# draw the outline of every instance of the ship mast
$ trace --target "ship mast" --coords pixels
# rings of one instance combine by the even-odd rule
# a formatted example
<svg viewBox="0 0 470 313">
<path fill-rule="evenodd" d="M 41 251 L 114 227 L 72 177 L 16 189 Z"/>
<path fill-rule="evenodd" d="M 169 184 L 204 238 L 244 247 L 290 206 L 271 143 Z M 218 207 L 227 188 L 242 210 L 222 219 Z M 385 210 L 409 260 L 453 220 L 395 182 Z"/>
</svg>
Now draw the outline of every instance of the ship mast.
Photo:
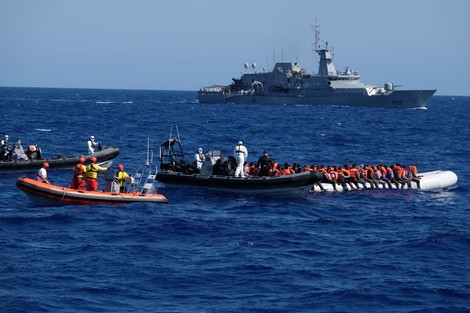
<svg viewBox="0 0 470 313">
<path fill-rule="evenodd" d="M 328 42 L 326 42 L 325 48 L 321 48 L 320 43 L 320 27 L 315 19 L 315 25 L 311 27 L 315 33 L 315 41 L 314 45 L 313 50 L 319 54 L 320 58 L 318 71 L 318 75 L 328 76 L 333 75 L 337 75 L 337 72 L 334 66 L 333 61 L 333 56 L 328 46 Z"/>
</svg>

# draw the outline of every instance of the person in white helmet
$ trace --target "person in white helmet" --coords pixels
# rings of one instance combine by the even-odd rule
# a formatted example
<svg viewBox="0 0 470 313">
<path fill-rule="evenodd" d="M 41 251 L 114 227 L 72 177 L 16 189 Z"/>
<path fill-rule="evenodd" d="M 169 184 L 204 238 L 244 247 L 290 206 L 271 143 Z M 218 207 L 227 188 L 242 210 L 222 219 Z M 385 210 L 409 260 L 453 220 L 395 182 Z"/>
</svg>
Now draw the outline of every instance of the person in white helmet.
<svg viewBox="0 0 470 313">
<path fill-rule="evenodd" d="M 234 156 L 237 163 L 237 165 L 234 176 L 237 177 L 245 177 L 244 170 L 244 163 L 248 156 L 248 151 L 245 146 L 244 146 L 242 141 L 239 141 L 237 145 L 234 150 L 233 156 Z"/>
<path fill-rule="evenodd" d="M 200 170 L 202 166 L 204 161 L 204 157 L 203 150 L 202 148 L 199 148 L 197 152 L 194 156 L 194 164 L 195 164 L 197 169 Z"/>
<path fill-rule="evenodd" d="M 8 137 L 7 133 L 1 141 L 1 160 L 6 161 L 9 159 L 10 148 L 9 145 L 9 135 Z"/>
<path fill-rule="evenodd" d="M 91 135 L 87 143 L 88 145 L 88 153 L 91 154 L 95 152 L 95 148 L 97 145 L 97 143 L 95 141 L 95 137 L 92 135 Z"/>
</svg>

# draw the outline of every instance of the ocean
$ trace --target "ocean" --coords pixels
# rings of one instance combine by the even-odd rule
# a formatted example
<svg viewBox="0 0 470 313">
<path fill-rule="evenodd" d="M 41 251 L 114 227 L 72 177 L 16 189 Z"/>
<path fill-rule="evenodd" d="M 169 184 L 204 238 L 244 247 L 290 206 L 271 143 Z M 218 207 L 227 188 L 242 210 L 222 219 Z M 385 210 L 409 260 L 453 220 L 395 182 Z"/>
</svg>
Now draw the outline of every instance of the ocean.
<svg viewBox="0 0 470 313">
<path fill-rule="evenodd" d="M 90 134 L 105 145 L 119 147 L 121 151 L 112 166 L 123 164 L 130 175 L 145 161 L 148 141 L 157 162 L 160 143 L 171 136 L 179 137 L 190 160 L 197 149 L 221 149 L 224 154 L 231 154 L 237 142 L 242 139 L 249 151 L 248 162 L 257 160 L 265 148 L 277 162 L 333 165 L 354 164 L 415 164 L 420 172 L 451 169 L 459 176 L 458 184 L 449 189 L 433 191 L 399 190 L 369 190 L 338 193 L 312 193 L 303 198 L 238 196 L 194 188 L 170 188 L 160 183 L 157 190 L 169 199 L 169 204 L 134 204 L 119 206 L 91 206 L 37 207 L 15 186 L 16 178 L 36 173 L 0 173 L 0 312 L 470 312 L 470 202 L 468 157 L 470 153 L 470 97 L 433 96 L 425 110 L 407 110 L 321 106 L 198 104 L 195 91 L 94 90 L 79 89 L 0 88 L 1 132 L 10 135 L 10 140 L 21 139 L 24 145 L 38 144 L 46 157 L 61 155 L 70 156 L 86 153 L 86 142 Z M 73 171 L 52 169 L 48 172 L 51 183 L 62 185 L 70 184 Z"/>
</svg>

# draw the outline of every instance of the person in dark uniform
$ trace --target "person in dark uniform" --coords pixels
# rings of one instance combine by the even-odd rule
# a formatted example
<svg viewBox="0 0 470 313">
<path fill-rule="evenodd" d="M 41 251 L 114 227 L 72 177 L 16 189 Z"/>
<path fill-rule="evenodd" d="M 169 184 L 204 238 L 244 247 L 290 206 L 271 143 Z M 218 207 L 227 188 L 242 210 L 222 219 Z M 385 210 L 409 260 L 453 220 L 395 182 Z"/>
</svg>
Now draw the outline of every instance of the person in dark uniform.
<svg viewBox="0 0 470 313">
<path fill-rule="evenodd" d="M 264 151 L 262 156 L 259 159 L 257 163 L 257 167 L 259 168 L 259 176 L 269 176 L 271 175 L 271 171 L 273 168 L 274 162 L 269 156 L 268 152 L 266 151 Z"/>
</svg>

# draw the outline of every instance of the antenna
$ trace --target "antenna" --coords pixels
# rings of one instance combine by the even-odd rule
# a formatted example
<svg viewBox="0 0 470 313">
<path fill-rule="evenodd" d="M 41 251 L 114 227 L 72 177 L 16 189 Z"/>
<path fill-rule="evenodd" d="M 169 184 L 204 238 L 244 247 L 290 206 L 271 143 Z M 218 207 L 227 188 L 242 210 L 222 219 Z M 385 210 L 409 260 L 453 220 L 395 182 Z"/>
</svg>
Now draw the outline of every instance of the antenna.
<svg viewBox="0 0 470 313">
<path fill-rule="evenodd" d="M 179 132 L 177 124 L 176 126 L 176 130 L 179 143 L 180 141 L 181 143 Z"/>
<path fill-rule="evenodd" d="M 150 145 L 149 136 L 147 139 L 147 152 L 146 163 L 148 166 L 149 162 L 149 156 L 150 152 L 149 154 L 150 149 Z"/>
<path fill-rule="evenodd" d="M 312 25 L 312 30 L 313 30 L 315 35 L 315 39 L 314 46 L 312 50 L 317 51 L 319 48 L 320 50 L 320 43 L 319 45 L 320 39 L 320 26 L 318 24 L 316 18 L 315 20 L 315 25 Z"/>
</svg>

